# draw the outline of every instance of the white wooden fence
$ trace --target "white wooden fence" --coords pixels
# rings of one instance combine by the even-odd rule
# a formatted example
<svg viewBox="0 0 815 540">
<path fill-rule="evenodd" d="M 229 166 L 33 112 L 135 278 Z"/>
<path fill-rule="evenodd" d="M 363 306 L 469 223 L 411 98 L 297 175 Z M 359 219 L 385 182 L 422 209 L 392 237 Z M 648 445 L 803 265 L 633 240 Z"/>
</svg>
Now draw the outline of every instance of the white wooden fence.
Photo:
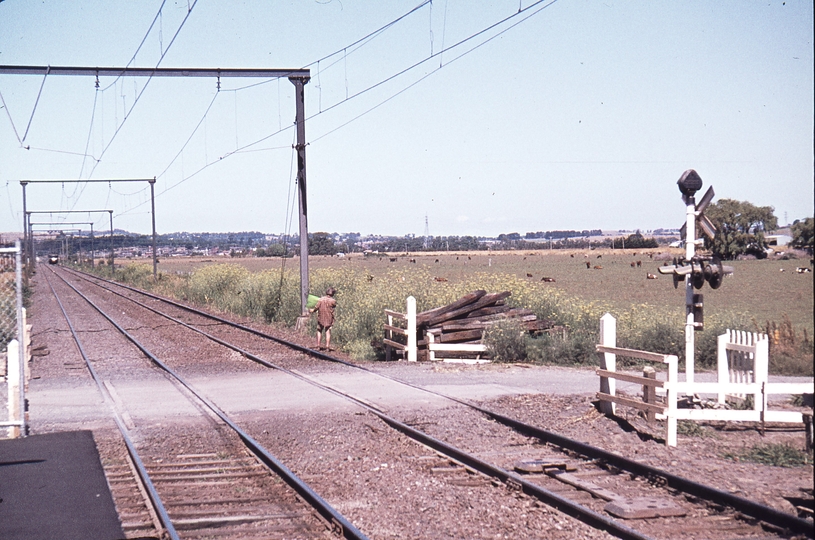
<svg viewBox="0 0 815 540">
<path fill-rule="evenodd" d="M 769 357 L 769 351 L 767 335 L 741 331 L 727 330 L 725 334 L 718 336 L 717 353 L 718 381 L 744 384 L 761 383 L 767 382 Z M 745 399 L 747 394 L 742 393 L 732 394 L 721 392 L 718 395 L 718 403 L 724 404 L 728 395 L 736 398 Z M 754 403 L 757 407 L 760 396 L 755 395 Z"/>
<path fill-rule="evenodd" d="M 386 348 L 386 360 L 391 361 L 394 350 L 409 361 L 418 361 L 418 344 L 416 314 L 416 302 L 414 297 L 410 296 L 406 302 L 406 314 L 386 309 L 387 322 L 384 327 L 385 333 L 384 343 Z M 468 363 L 483 363 L 490 361 L 481 358 L 479 356 L 487 350 L 484 344 L 439 343 L 435 342 L 436 336 L 429 331 L 426 335 L 427 340 L 428 356 L 429 361 L 441 360 L 445 362 Z M 475 355 L 476 359 L 456 358 L 441 358 L 440 356 L 450 352 L 461 353 L 471 353 Z M 406 344 L 396 340 L 395 336 L 404 336 Z"/>
<path fill-rule="evenodd" d="M 600 378 L 600 392 L 596 395 L 600 401 L 601 412 L 613 416 L 616 412 L 616 404 L 630 406 L 654 414 L 655 418 L 666 419 L 666 446 L 676 446 L 677 442 L 677 392 L 670 383 L 678 379 L 678 357 L 674 355 L 666 355 L 650 352 L 616 347 L 616 319 L 607 313 L 601 318 L 600 333 L 601 342 L 596 348 L 600 354 L 601 368 L 596 371 Z M 668 370 L 667 381 L 616 372 L 616 355 L 665 364 Z M 665 393 L 664 404 L 652 403 L 616 395 L 616 380 L 636 383 L 649 388 L 662 389 Z"/>
<path fill-rule="evenodd" d="M 384 343 L 386 347 L 386 360 L 390 362 L 392 355 L 393 348 L 397 350 L 409 361 L 417 361 L 418 352 L 416 334 L 416 301 L 414 297 L 409 296 L 406 302 L 406 313 L 401 313 L 386 309 L 385 312 L 388 321 L 385 327 L 385 334 Z M 406 344 L 399 342 L 394 339 L 395 335 L 406 336 Z"/>
<path fill-rule="evenodd" d="M 729 331 L 718 338 L 718 380 L 714 382 L 678 381 L 678 357 L 616 347 L 616 320 L 608 313 L 601 318 L 600 334 L 601 342 L 597 347 L 597 352 L 601 354 L 601 369 L 596 371 L 600 377 L 600 391 L 597 395 L 601 402 L 601 411 L 607 414 L 615 414 L 615 404 L 622 404 L 655 413 L 655 418 L 666 420 L 666 445 L 677 446 L 676 431 L 677 420 L 703 420 L 804 423 L 802 412 L 769 410 L 768 396 L 775 394 L 815 394 L 815 382 L 799 383 L 768 383 L 768 343 L 765 335 L 753 335 L 748 337 L 746 333 Z M 723 404 L 726 395 L 754 396 L 753 410 L 699 409 L 677 409 L 677 398 L 679 394 L 695 395 L 700 394 L 716 395 Z M 667 364 L 667 379 L 663 381 L 616 372 L 616 355 L 663 363 Z M 666 396 L 662 404 L 649 403 L 616 395 L 615 380 L 621 380 L 655 388 Z"/>
</svg>

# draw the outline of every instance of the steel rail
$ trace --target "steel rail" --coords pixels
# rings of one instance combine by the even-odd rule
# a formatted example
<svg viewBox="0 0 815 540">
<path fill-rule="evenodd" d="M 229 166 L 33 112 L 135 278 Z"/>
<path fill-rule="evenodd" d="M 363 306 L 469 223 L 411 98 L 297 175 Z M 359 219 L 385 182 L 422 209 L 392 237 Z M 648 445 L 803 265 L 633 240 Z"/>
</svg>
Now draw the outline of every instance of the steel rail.
<svg viewBox="0 0 815 540">
<path fill-rule="evenodd" d="M 114 406 L 114 401 L 93 367 L 79 339 L 76 331 L 65 309 L 48 276 L 44 274 L 46 281 L 62 312 L 81 355 L 104 400 L 110 408 L 113 414 L 113 418 L 122 436 L 129 454 L 137 470 L 138 474 L 164 529 L 172 540 L 181 540 L 173 525 L 168 513 L 155 487 L 143 462 L 140 457 L 119 413 Z"/>
<path fill-rule="evenodd" d="M 284 464 L 276 458 L 248 434 L 238 426 L 217 406 L 188 383 L 168 366 L 154 355 L 141 343 L 75 287 L 52 269 L 48 268 L 105 318 L 155 364 L 171 376 L 199 400 L 235 432 L 253 454 L 280 477 L 329 522 L 335 527 L 339 528 L 342 536 L 350 540 L 369 540 L 364 534 L 326 501 Z"/>
<path fill-rule="evenodd" d="M 594 446 L 521 422 L 462 399 L 451 396 L 387 375 L 379 373 L 367 368 L 285 340 L 235 322 L 205 312 L 166 298 L 120 283 L 93 277 L 146 296 L 167 303 L 196 314 L 282 344 L 313 356 L 365 371 L 369 373 L 458 403 L 478 411 L 524 435 L 533 437 L 550 444 L 573 451 L 593 459 L 600 459 L 627 472 L 648 478 L 662 477 L 670 487 L 716 504 L 728 506 L 737 511 L 775 526 L 813 537 L 813 524 L 809 521 L 756 502 L 688 479 L 649 465 L 635 461 Z M 287 370 L 278 366 L 268 365 L 277 369 Z M 359 401 L 362 406 L 370 407 L 370 405 Z M 269 365 L 263 359 L 257 359 L 262 363 Z M 77 274 L 87 274 L 73 270 Z M 258 357 L 246 356 L 254 360 Z M 374 414 L 382 414 L 376 410 Z"/>
<path fill-rule="evenodd" d="M 651 538 L 615 520 L 528 481 L 516 474 L 482 460 L 460 449 L 448 444 L 410 426 L 388 415 L 380 409 L 370 403 L 321 383 L 311 378 L 263 359 L 254 354 L 162 312 L 110 289 L 103 287 L 107 291 L 124 298 L 158 315 L 162 316 L 236 352 L 249 359 L 265 366 L 288 374 L 321 389 L 348 400 L 377 416 L 388 425 L 414 440 L 480 473 L 517 488 L 550 506 L 595 528 L 603 530 L 619 538 L 629 540 L 651 540 Z M 91 280 L 84 278 L 90 283 L 102 287 Z"/>
</svg>

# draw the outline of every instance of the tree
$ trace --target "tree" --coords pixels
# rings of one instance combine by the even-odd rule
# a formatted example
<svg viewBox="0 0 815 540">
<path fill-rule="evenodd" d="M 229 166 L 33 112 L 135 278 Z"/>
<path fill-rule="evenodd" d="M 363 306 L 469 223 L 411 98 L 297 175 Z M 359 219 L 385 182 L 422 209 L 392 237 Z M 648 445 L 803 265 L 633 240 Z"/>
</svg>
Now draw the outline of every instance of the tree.
<svg viewBox="0 0 815 540">
<path fill-rule="evenodd" d="M 286 253 L 286 248 L 283 244 L 275 243 L 268 246 L 266 250 L 267 256 L 272 257 L 283 257 Z"/>
<path fill-rule="evenodd" d="M 792 235 L 793 239 L 791 245 L 796 248 L 809 250 L 811 254 L 813 250 L 815 231 L 815 219 L 811 217 L 802 220 L 795 220 L 791 228 Z"/>
<path fill-rule="evenodd" d="M 731 199 L 722 199 L 710 205 L 705 212 L 718 229 L 713 242 L 705 237 L 705 246 L 712 251 L 714 255 L 726 260 L 733 259 L 742 254 L 754 254 L 760 258 L 766 256 L 764 250 L 764 232 L 777 229 L 777 220 L 772 206 L 758 207 L 746 201 L 738 201 Z"/>
<path fill-rule="evenodd" d="M 638 229 L 637 232 L 628 236 L 624 241 L 623 246 L 630 249 L 643 249 L 658 248 L 659 245 L 655 239 L 651 238 L 645 239 Z"/>
<path fill-rule="evenodd" d="M 332 255 L 336 254 L 337 250 L 334 244 L 333 237 L 327 233 L 323 232 L 318 232 L 310 235 L 308 249 L 310 255 Z"/>
</svg>

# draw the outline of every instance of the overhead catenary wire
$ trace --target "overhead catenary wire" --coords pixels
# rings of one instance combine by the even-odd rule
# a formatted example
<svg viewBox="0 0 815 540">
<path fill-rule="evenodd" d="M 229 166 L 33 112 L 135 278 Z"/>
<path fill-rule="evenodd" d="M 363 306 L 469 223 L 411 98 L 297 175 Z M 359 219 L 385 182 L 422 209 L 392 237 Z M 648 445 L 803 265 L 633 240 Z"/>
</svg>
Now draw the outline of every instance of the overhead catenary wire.
<svg viewBox="0 0 815 540">
<path fill-rule="evenodd" d="M 94 94 L 94 100 L 91 112 L 91 118 L 89 124 L 88 135 L 86 141 L 84 155 L 81 168 L 78 176 L 80 180 L 84 171 L 86 160 L 92 137 L 97 103 L 99 94 L 98 87 Z M 97 82 L 98 85 L 98 79 Z"/>
<path fill-rule="evenodd" d="M 121 124 L 117 123 L 116 129 L 98 157 L 89 154 L 88 149 L 93 129 L 98 93 L 94 98 L 94 102 L 88 138 L 86 144 L 85 152 L 81 153 L 62 150 L 33 147 L 34 150 L 79 155 L 85 158 L 90 158 L 94 160 L 94 164 L 87 178 L 92 177 L 95 170 L 101 162 L 104 155 L 112 144 L 147 87 L 151 77 L 137 94 L 129 110 L 125 111 Z M 165 50 L 162 46 L 162 53 L 155 67 L 159 67 L 165 56 L 183 28 L 198 1 L 194 0 L 193 4 L 188 6 L 187 12 Z M 163 1 L 148 30 L 127 65 L 130 66 L 134 61 L 160 16 L 166 2 Z M 69 209 L 73 210 L 77 206 L 87 184 L 80 186 L 75 186 L 72 194 L 66 197 L 63 189 L 62 197 L 74 201 Z M 21 146 L 28 133 L 28 126 L 22 140 L 19 136 L 11 116 L 6 107 L 12 127 Z M 101 91 L 114 87 L 123 75 L 119 75 L 113 82 Z M 48 73 L 46 72 L 36 101 L 38 101 Z M 80 171 L 80 180 L 85 166 L 85 160 L 83 160 L 82 167 Z M 36 103 L 29 122 L 29 127 L 33 118 L 36 107 Z M 97 93 L 98 91 L 98 76 L 97 78 Z M 24 148 L 32 150 L 30 146 Z"/>
<path fill-rule="evenodd" d="M 107 151 L 111 146 L 132 112 L 136 106 L 152 80 L 152 76 L 150 76 L 135 97 L 133 103 L 122 120 L 121 124 L 119 124 L 108 142 L 104 147 L 93 167 L 89 175 L 91 177 Z M 166 48 L 162 53 L 155 67 L 159 67 L 189 18 L 198 0 L 194 0 Z"/>
<path fill-rule="evenodd" d="M 126 67 L 130 67 L 134 62 L 139 52 L 144 45 L 154 26 L 161 16 L 166 0 L 162 0 L 162 3 L 148 29 L 133 55 L 126 65 Z M 101 91 L 105 91 L 116 84 L 120 80 L 123 75 L 119 75 L 113 81 Z M 187 10 L 191 12 L 191 9 Z"/>
<path fill-rule="evenodd" d="M 21 143 L 22 145 L 26 139 L 38 105 L 45 83 L 50 72 L 50 66 L 48 66 L 42 80 L 32 111 L 25 131 L 22 138 Z"/>
<path fill-rule="evenodd" d="M 405 92 L 446 65 L 470 53 L 553 4 L 558 0 L 539 0 L 469 36 L 448 47 L 443 47 L 417 62 L 351 95 L 347 95 L 347 79 L 346 83 L 346 98 L 308 117 L 309 120 L 330 111 L 351 100 L 359 97 L 415 69 L 435 57 L 440 57 L 439 67 L 431 71 L 402 89 L 346 122 L 314 138 L 312 142 L 322 139 L 364 116 Z M 239 146 L 236 132 L 236 148 L 223 154 L 186 175 L 179 181 L 156 194 L 157 198 L 181 184 L 193 178 L 211 166 L 238 153 L 258 151 L 252 148 L 293 127 L 289 125 L 253 141 Z M 441 55 L 455 49 L 525 13 L 526 17 L 463 52 L 445 64 L 441 60 Z M 370 39 L 422 7 L 431 3 L 429 0 L 420 4 L 405 14 L 343 48 L 343 59 L 347 58 L 347 48 L 357 45 L 362 46 Z M 180 150 L 158 177 L 163 176 L 182 154 L 184 149 L 205 120 L 215 98 L 214 97 L 198 124 Z M 126 116 L 103 150 L 102 155 L 108 149 L 125 122 Z M 126 115 L 130 114 L 146 88 L 148 84 L 144 84 Z M 228 91 L 237 91 L 270 82 L 275 79 L 237 88 Z M 167 48 L 171 46 L 189 15 L 189 11 Z M 338 51 L 306 65 L 310 66 L 336 55 Z M 146 203 L 142 202 L 124 213 L 129 213 Z M 102 154 L 95 162 L 94 169 L 101 162 Z M 265 150 L 277 149 L 285 147 L 273 147 Z M 320 66 L 320 71 L 327 69 Z"/>
<path fill-rule="evenodd" d="M 426 0 L 409 11 L 379 28 L 346 46 L 341 50 L 336 51 L 317 60 L 317 62 L 328 59 L 342 52 L 344 57 L 342 59 L 345 64 L 348 53 L 348 49 L 352 48 L 352 53 L 366 44 L 375 37 L 425 6 L 432 3 L 432 0 Z M 134 89 L 135 96 L 134 100 L 129 109 L 125 105 L 123 118 L 121 122 L 116 121 L 117 126 L 113 134 L 110 139 L 104 147 L 98 157 L 90 155 L 87 151 L 87 144 L 85 153 L 69 152 L 85 157 L 89 157 L 94 160 L 94 164 L 88 176 L 90 179 L 97 167 L 102 161 L 104 155 L 111 146 L 143 94 L 152 78 L 150 76 L 140 91 Z M 210 166 L 227 158 L 234 154 L 249 151 L 251 147 L 261 143 L 293 126 L 288 126 L 284 129 L 282 125 L 278 131 L 242 147 L 239 144 L 237 136 L 237 123 L 236 126 L 236 149 L 219 157 L 217 161 L 209 162 L 189 175 L 184 177 L 181 181 L 160 192 L 157 196 L 162 194 L 197 175 Z M 166 2 L 165 0 L 160 7 L 149 28 L 134 54 L 131 58 L 127 65 L 129 66 L 134 62 L 136 57 L 146 41 L 157 21 L 160 21 L 161 13 Z M 188 2 L 188 9 L 187 13 L 167 47 L 162 53 L 156 67 L 160 65 L 164 57 L 183 27 L 196 4 L 197 0 L 190 6 Z M 70 209 L 75 208 L 86 186 L 84 185 L 80 187 L 76 185 L 72 194 L 66 198 L 74 200 L 73 204 Z M 177 155 L 158 177 L 163 175 L 176 160 L 181 156 L 184 149 L 198 128 L 197 126 Z M 112 83 L 105 87 L 102 92 L 116 85 L 123 75 L 119 75 Z M 271 81 L 265 81 L 238 88 L 243 89 L 249 88 L 270 82 Z M 347 67 L 346 65 L 346 97 L 348 97 Z M 94 110 L 95 112 L 96 101 L 95 97 L 94 104 Z M 206 118 L 206 111 L 201 121 Z M 75 193 L 79 187 L 79 194 Z M 63 197 L 66 196 L 63 189 Z M 313 61 L 309 66 L 315 64 Z M 329 64 L 329 67 L 334 64 Z"/>
<path fill-rule="evenodd" d="M 23 146 L 22 141 L 19 135 L 8 107 L 3 96 L 1 91 L 0 94 L 0 103 L 1 101 L 8 117 L 14 133 L 21 147 Z"/>
</svg>

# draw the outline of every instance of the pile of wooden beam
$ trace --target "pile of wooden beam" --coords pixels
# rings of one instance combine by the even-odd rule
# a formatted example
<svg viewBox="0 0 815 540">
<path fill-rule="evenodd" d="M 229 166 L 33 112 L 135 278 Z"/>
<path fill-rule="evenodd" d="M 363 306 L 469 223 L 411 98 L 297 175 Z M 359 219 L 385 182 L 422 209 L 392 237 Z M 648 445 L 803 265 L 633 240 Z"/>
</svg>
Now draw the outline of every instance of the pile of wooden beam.
<svg viewBox="0 0 815 540">
<path fill-rule="evenodd" d="M 427 334 L 432 334 L 432 343 L 455 344 L 476 344 L 481 343 L 485 330 L 500 321 L 510 319 L 516 320 L 528 331 L 533 332 L 551 329 L 555 324 L 551 321 L 538 319 L 531 310 L 506 305 L 505 300 L 510 296 L 511 292 L 488 293 L 482 289 L 463 296 L 451 304 L 416 314 L 418 352 L 420 359 L 427 358 L 427 346 L 431 339 Z"/>
</svg>

